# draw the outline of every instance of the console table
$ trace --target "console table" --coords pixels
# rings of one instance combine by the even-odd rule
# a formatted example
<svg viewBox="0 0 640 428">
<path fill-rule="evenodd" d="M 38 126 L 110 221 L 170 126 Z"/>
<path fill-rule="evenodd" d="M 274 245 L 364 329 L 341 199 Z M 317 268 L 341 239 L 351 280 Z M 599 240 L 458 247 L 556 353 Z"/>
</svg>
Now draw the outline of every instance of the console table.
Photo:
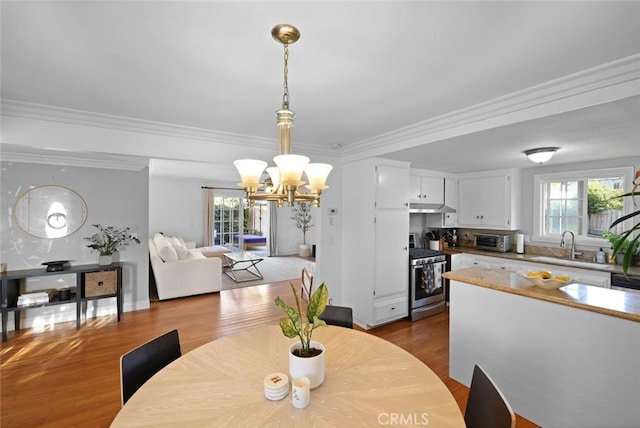
<svg viewBox="0 0 640 428">
<path fill-rule="evenodd" d="M 115 297 L 117 304 L 117 322 L 121 320 L 122 306 L 122 263 L 118 262 L 105 266 L 94 264 L 71 266 L 65 266 L 63 271 L 47 272 L 45 268 L 8 271 L 1 274 L 1 301 L 2 323 L 2 341 L 7 342 L 7 326 L 9 313 L 14 312 L 14 323 L 16 331 L 20 329 L 20 312 L 28 309 L 55 305 L 76 303 L 76 328 L 79 329 L 81 325 L 81 310 L 87 301 Z M 29 305 L 18 306 L 18 297 L 25 290 L 20 286 L 27 278 L 53 276 L 59 275 L 76 275 L 76 292 L 71 294 L 69 300 L 60 301 L 57 295 L 48 302 Z"/>
</svg>

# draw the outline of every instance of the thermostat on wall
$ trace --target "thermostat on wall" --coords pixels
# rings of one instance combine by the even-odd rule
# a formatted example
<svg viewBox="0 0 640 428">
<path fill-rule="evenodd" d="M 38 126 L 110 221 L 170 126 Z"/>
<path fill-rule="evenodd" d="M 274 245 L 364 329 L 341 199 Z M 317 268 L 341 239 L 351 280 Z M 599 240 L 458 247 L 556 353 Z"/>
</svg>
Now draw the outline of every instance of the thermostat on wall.
<svg viewBox="0 0 640 428">
<path fill-rule="evenodd" d="M 337 213 L 337 209 L 335 208 L 329 208 L 329 215 L 336 215 Z"/>
</svg>

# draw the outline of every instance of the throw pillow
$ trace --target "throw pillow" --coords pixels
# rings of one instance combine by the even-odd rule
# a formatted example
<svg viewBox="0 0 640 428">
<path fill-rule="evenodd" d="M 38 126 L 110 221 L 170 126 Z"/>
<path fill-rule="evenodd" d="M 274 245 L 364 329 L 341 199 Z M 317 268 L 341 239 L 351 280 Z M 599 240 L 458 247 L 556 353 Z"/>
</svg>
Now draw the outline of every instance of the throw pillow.
<svg viewBox="0 0 640 428">
<path fill-rule="evenodd" d="M 159 248 L 157 248 L 158 252 L 158 254 L 163 261 L 166 262 L 173 262 L 178 261 L 178 256 L 174 248 L 170 245 L 163 245 Z"/>
<path fill-rule="evenodd" d="M 153 242 L 156 247 L 157 251 L 158 250 L 163 246 L 164 246 L 169 243 L 166 240 L 165 236 L 160 233 L 156 233 L 153 238 Z"/>
<path fill-rule="evenodd" d="M 189 250 L 188 249 L 187 254 L 184 259 L 186 260 L 197 259 L 204 259 L 208 258 L 204 256 L 200 251 L 196 250 Z"/>
<path fill-rule="evenodd" d="M 166 238 L 176 252 L 177 254 L 178 259 L 182 260 L 183 259 L 187 256 L 188 252 L 188 250 L 181 239 L 177 237 L 168 237 Z"/>
<path fill-rule="evenodd" d="M 181 236 L 176 236 L 175 238 L 178 240 L 183 247 L 187 248 L 186 242 L 184 240 Z"/>
</svg>

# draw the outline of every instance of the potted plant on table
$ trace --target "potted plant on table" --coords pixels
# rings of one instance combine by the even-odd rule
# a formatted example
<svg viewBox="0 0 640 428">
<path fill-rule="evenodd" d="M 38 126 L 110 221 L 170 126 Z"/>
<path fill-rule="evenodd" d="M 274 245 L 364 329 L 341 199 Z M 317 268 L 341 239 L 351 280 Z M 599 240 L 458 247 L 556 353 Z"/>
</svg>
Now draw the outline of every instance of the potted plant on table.
<svg viewBox="0 0 640 428">
<path fill-rule="evenodd" d="M 293 284 L 290 283 L 295 301 L 295 307 L 288 305 L 279 296 L 275 300 L 276 305 L 284 310 L 286 316 L 278 322 L 284 335 L 289 338 L 300 338 L 299 342 L 293 343 L 289 350 L 289 371 L 292 379 L 303 376 L 309 378 L 311 390 L 324 382 L 324 364 L 325 348 L 321 343 L 311 340 L 313 331 L 317 328 L 327 324 L 318 317 L 324 312 L 328 302 L 328 290 L 324 282 L 313 293 L 309 290 L 308 302 L 305 315 L 302 314 L 300 302 Z"/>
<path fill-rule="evenodd" d="M 120 228 L 113 226 L 109 226 L 105 227 L 98 224 L 93 224 L 99 230 L 93 235 L 84 239 L 91 242 L 87 247 L 100 253 L 99 262 L 100 265 L 108 265 L 112 263 L 113 259 L 113 254 L 118 252 L 122 248 L 127 246 L 133 243 L 140 244 L 140 240 L 135 236 L 130 233 L 130 227 Z"/>
<path fill-rule="evenodd" d="M 312 218 L 311 213 L 311 204 L 307 202 L 303 201 L 298 203 L 298 206 L 293 208 L 293 217 L 290 218 L 295 221 L 297 228 L 301 229 L 303 236 L 303 241 L 299 248 L 299 257 L 309 257 L 310 253 L 310 247 L 306 243 L 306 233 L 313 226 L 311 223 Z"/>
</svg>

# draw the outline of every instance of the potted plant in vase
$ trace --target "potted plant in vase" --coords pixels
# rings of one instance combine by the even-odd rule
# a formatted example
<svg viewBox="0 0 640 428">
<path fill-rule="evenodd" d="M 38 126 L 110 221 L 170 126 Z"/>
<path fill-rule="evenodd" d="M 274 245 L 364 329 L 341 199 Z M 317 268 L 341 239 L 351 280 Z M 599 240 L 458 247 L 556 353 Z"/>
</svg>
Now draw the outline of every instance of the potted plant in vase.
<svg viewBox="0 0 640 428">
<path fill-rule="evenodd" d="M 140 244 L 140 240 L 131 234 L 129 227 L 121 228 L 110 226 L 105 227 L 98 224 L 93 224 L 99 230 L 93 235 L 83 239 L 92 242 L 87 246 L 93 250 L 98 251 L 100 255 L 99 260 L 99 265 L 110 265 L 113 260 L 113 254 L 118 252 L 122 248 L 127 246 L 133 243 Z"/>
<path fill-rule="evenodd" d="M 295 301 L 295 308 L 286 304 L 279 296 L 274 300 L 278 307 L 282 308 L 286 315 L 278 322 L 284 335 L 289 338 L 300 338 L 299 342 L 292 343 L 289 350 L 289 371 L 292 379 L 303 376 L 309 378 L 311 390 L 321 385 L 324 380 L 325 347 L 320 343 L 311 340 L 313 331 L 317 328 L 326 325 L 326 322 L 318 318 L 324 311 L 328 303 L 328 290 L 324 282 L 312 293 L 309 289 L 308 302 L 305 316 L 302 313 L 299 299 L 294 284 L 290 283 Z"/>
<path fill-rule="evenodd" d="M 299 257 L 309 257 L 310 253 L 310 247 L 306 243 L 306 232 L 313 226 L 311 223 L 312 218 L 311 213 L 311 204 L 303 201 L 298 203 L 298 206 L 293 208 L 293 217 L 290 218 L 295 221 L 296 227 L 302 230 L 303 237 L 303 241 L 299 248 Z"/>
</svg>

